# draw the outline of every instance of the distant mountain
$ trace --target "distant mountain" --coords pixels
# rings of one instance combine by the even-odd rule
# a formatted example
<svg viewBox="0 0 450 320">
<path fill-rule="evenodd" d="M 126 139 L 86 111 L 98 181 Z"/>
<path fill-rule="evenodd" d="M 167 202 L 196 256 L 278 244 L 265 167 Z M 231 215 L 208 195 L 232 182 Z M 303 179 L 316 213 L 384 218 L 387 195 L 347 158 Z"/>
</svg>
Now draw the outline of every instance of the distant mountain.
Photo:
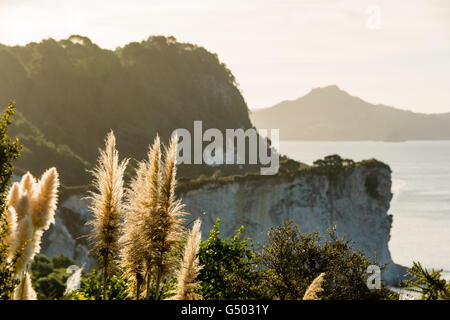
<svg viewBox="0 0 450 320">
<path fill-rule="evenodd" d="M 336 86 L 329 86 L 322 88 L 314 88 L 308 94 L 294 101 L 285 101 L 266 109 L 252 111 L 250 117 L 253 124 L 258 128 L 280 128 L 280 139 L 284 140 L 347 141 L 367 140 L 382 141 L 427 140 L 450 140 L 450 113 L 442 114 L 422 114 L 398 109 L 380 104 L 375 105 L 347 93 Z"/>
</svg>

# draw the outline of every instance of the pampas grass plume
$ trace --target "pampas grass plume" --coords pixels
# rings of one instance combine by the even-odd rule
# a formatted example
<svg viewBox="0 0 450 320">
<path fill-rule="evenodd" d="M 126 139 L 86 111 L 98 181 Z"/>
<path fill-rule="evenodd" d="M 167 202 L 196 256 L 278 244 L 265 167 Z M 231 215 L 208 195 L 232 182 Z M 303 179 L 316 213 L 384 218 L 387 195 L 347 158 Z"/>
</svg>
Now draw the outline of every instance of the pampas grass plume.
<svg viewBox="0 0 450 320">
<path fill-rule="evenodd" d="M 7 222 L 9 226 L 9 231 L 6 238 L 9 245 L 8 260 L 16 262 L 14 263 L 16 277 L 20 280 L 20 284 L 13 296 L 18 299 L 36 299 L 36 295 L 31 285 L 30 275 L 26 272 L 35 255 L 40 251 L 40 246 L 42 235 L 54 221 L 54 217 L 57 203 L 57 194 L 59 185 L 58 174 L 55 168 L 49 168 L 42 176 L 38 183 L 28 171 L 22 178 L 20 183 L 14 183 L 8 193 L 7 200 Z"/>
<path fill-rule="evenodd" d="M 119 163 L 119 156 L 116 148 L 116 140 L 113 131 L 109 131 L 105 141 L 105 150 L 100 150 L 100 154 L 96 168 L 92 171 L 94 178 L 93 185 L 97 191 L 91 193 L 90 199 L 92 200 L 90 208 L 94 216 L 93 220 L 88 223 L 93 226 L 93 233 L 90 235 L 94 245 L 93 250 L 97 255 L 104 270 L 104 285 L 106 286 L 106 282 L 109 272 L 113 265 L 113 261 L 117 255 L 119 250 L 120 225 L 123 212 L 122 195 L 123 197 L 123 178 L 124 172 L 128 163 L 128 158 Z M 106 287 L 104 289 L 104 298 L 106 294 Z"/>
<path fill-rule="evenodd" d="M 33 289 L 30 276 L 28 272 L 25 272 L 21 279 L 21 280 L 20 284 L 16 288 L 13 295 L 15 301 L 16 300 L 37 300 L 37 295 L 34 289 Z"/>
<path fill-rule="evenodd" d="M 55 222 L 54 216 L 57 206 L 59 181 L 57 169 L 53 167 L 45 171 L 38 183 L 33 185 L 34 192 L 31 194 L 29 193 L 32 197 L 30 210 L 34 228 L 37 230 L 47 230 L 51 224 Z"/>
<path fill-rule="evenodd" d="M 10 207 L 14 206 L 17 202 L 21 195 L 21 187 L 19 183 L 18 182 L 14 182 L 8 193 L 7 199 L 7 203 Z"/>
<path fill-rule="evenodd" d="M 324 280 L 325 274 L 326 273 L 322 273 L 317 277 L 315 278 L 306 291 L 304 295 L 303 300 L 320 300 L 320 298 L 316 295 L 319 293 L 323 291 L 322 285 Z"/>
<path fill-rule="evenodd" d="M 32 222 L 30 216 L 26 216 L 20 220 L 14 233 L 12 234 L 10 246 L 9 258 L 11 261 L 18 252 L 20 255 L 16 262 L 15 266 L 17 275 L 23 272 L 33 256 L 34 256 L 34 247 L 32 242 L 34 235 L 34 230 Z"/>
<path fill-rule="evenodd" d="M 184 210 L 184 204 L 179 200 L 175 200 L 176 172 L 176 162 L 177 142 L 177 138 L 172 138 L 168 148 L 165 148 L 165 155 L 160 196 L 160 208 L 157 212 L 158 228 L 160 231 L 156 238 L 160 239 L 155 244 L 155 250 L 156 256 L 155 260 L 156 278 L 156 297 L 159 298 L 160 283 L 163 277 L 172 271 L 174 264 L 174 259 L 167 257 L 167 253 L 180 241 L 184 229 L 182 225 L 184 217 L 187 213 Z"/>
<path fill-rule="evenodd" d="M 7 207 L 6 214 L 6 222 L 8 226 L 9 227 L 8 232 L 6 235 L 6 243 L 10 244 L 11 242 L 12 235 L 16 232 L 17 226 L 17 215 L 15 210 L 14 207 Z"/>
<path fill-rule="evenodd" d="M 36 185 L 36 180 L 29 171 L 26 174 L 22 176 L 20 183 L 20 185 L 22 192 L 27 192 L 31 195 L 33 193 L 35 185 Z"/>
<path fill-rule="evenodd" d="M 196 294 L 195 291 L 199 284 L 195 281 L 201 268 L 199 265 L 199 260 L 198 255 L 201 238 L 201 234 L 200 229 L 201 223 L 200 219 L 197 219 L 188 237 L 186 245 L 182 264 L 177 277 L 177 288 L 175 297 L 172 298 L 175 300 L 198 300 L 203 298 L 200 295 Z"/>
<path fill-rule="evenodd" d="M 130 187 L 127 191 L 127 204 L 123 230 L 124 231 L 120 241 L 122 245 L 121 254 L 121 265 L 124 270 L 124 274 L 131 284 L 130 295 L 139 300 L 140 290 L 144 280 L 146 280 L 147 293 L 149 293 L 150 278 L 155 256 L 154 248 L 155 244 L 155 235 L 158 230 L 158 222 L 156 213 L 159 209 L 159 203 L 161 183 L 160 163 L 161 161 L 161 144 L 158 135 L 148 153 L 148 161 L 143 161 L 139 163 L 135 178 L 131 181 Z"/>
<path fill-rule="evenodd" d="M 79 268 L 77 268 L 73 273 L 67 280 L 66 285 L 66 289 L 64 293 L 64 295 L 67 295 L 71 293 L 72 291 L 77 290 L 81 288 L 81 284 L 82 278 L 83 267 Z"/>
<path fill-rule="evenodd" d="M 20 192 L 17 196 L 16 200 L 13 204 L 12 202 L 12 207 L 14 208 L 16 213 L 17 223 L 19 223 L 24 217 L 29 216 L 30 204 L 30 198 L 27 191 L 22 192 L 21 190 Z"/>
</svg>

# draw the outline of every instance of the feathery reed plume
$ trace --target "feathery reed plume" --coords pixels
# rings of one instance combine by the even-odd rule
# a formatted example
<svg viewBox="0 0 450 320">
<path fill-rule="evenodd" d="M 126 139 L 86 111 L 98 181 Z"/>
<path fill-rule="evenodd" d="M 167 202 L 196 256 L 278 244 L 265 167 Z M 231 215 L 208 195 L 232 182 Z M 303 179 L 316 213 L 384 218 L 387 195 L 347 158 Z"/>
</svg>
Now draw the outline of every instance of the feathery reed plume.
<svg viewBox="0 0 450 320">
<path fill-rule="evenodd" d="M 10 244 L 12 235 L 15 233 L 17 226 L 17 216 L 14 207 L 8 206 L 6 210 L 6 222 L 8 226 L 8 232 L 5 237 L 6 243 Z"/>
<path fill-rule="evenodd" d="M 8 207 L 7 212 L 7 220 L 10 227 L 7 237 L 9 246 L 8 261 L 14 261 L 15 273 L 21 284 L 17 290 L 21 294 L 15 294 L 14 297 L 28 297 L 27 299 L 37 298 L 31 286 L 31 281 L 27 272 L 28 267 L 34 257 L 40 250 L 41 239 L 43 234 L 55 220 L 54 218 L 57 202 L 57 195 L 59 184 L 58 174 L 55 168 L 50 168 L 44 173 L 38 182 L 28 171 L 22 178 L 20 183 L 14 183 L 8 193 L 7 200 Z"/>
<path fill-rule="evenodd" d="M 151 287 L 155 289 L 156 299 L 159 299 L 160 283 L 169 272 L 174 268 L 175 257 L 169 257 L 168 252 L 178 244 L 183 232 L 182 219 L 185 214 L 181 201 L 175 199 L 176 156 L 177 146 L 176 138 L 172 140 L 169 147 L 165 149 L 165 157 L 163 165 L 161 159 L 161 142 L 157 136 L 149 151 L 147 160 L 139 163 L 136 175 L 127 191 L 127 200 L 126 215 L 124 221 L 124 231 L 121 240 L 122 245 L 121 256 L 121 264 L 125 271 L 125 275 L 132 282 L 134 298 L 139 299 L 141 285 L 145 285 L 147 299 L 150 295 Z"/>
<path fill-rule="evenodd" d="M 72 269 L 73 272 L 74 271 L 72 275 L 67 279 L 66 285 L 66 289 L 63 295 L 67 295 L 71 293 L 72 291 L 77 290 L 81 288 L 81 284 L 83 267 L 80 268 L 76 268 L 76 270 Z M 71 269 L 67 269 L 70 270 L 71 270 Z"/>
<path fill-rule="evenodd" d="M 36 182 L 35 178 L 32 176 L 30 172 L 27 172 L 26 174 L 22 176 L 20 183 L 21 188 L 23 192 L 26 191 L 31 195 L 33 193 Z"/>
<path fill-rule="evenodd" d="M 170 142 L 169 147 L 164 147 L 165 151 L 165 160 L 163 172 L 163 176 L 164 180 L 161 189 L 161 196 L 162 206 L 166 213 L 169 213 L 172 207 L 178 205 L 174 200 L 175 195 L 176 175 L 176 162 L 177 140 L 173 138 Z"/>
<path fill-rule="evenodd" d="M 156 277 L 155 281 L 156 293 L 156 299 L 159 299 L 159 293 L 161 280 L 171 271 L 174 266 L 174 259 L 167 256 L 167 253 L 181 240 L 183 229 L 182 223 L 186 214 L 184 207 L 180 200 L 175 200 L 176 172 L 177 137 L 171 139 L 170 146 L 165 148 L 165 155 L 159 204 L 159 210 L 156 211 L 157 215 L 156 220 L 159 226 L 156 230 L 157 231 L 154 249 L 155 257 L 154 261 Z"/>
<path fill-rule="evenodd" d="M 57 169 L 53 167 L 44 172 L 38 183 L 31 184 L 35 192 L 27 193 L 32 196 L 30 204 L 31 205 L 30 210 L 34 228 L 38 230 L 47 230 L 51 224 L 55 222 L 54 216 L 57 206 L 59 181 Z M 32 180 L 34 178 L 30 175 Z"/>
<path fill-rule="evenodd" d="M 18 261 L 20 265 L 18 270 L 24 270 L 26 266 L 40 250 L 40 243 L 43 232 L 54 222 L 54 217 L 57 201 L 57 194 L 59 185 L 58 174 L 55 168 L 49 168 L 42 176 L 38 183 L 28 171 L 22 178 L 20 184 L 14 183 L 8 195 L 8 202 L 12 228 L 10 233 L 11 237 L 10 257 L 14 256 L 19 250 L 23 250 L 21 257 Z M 15 213 L 13 219 L 13 212 Z"/>
<path fill-rule="evenodd" d="M 140 225 L 140 215 L 146 213 L 140 211 L 140 207 L 136 201 L 132 201 L 126 208 L 123 223 L 123 232 L 119 240 L 121 245 L 120 254 L 120 264 L 124 271 L 124 277 L 128 280 L 130 288 L 129 295 L 137 300 L 139 299 L 143 277 L 144 265 L 143 251 L 141 247 L 141 239 L 142 237 Z M 142 163 L 136 173 L 137 175 L 131 183 L 131 190 L 135 189 L 141 184 L 143 172 Z M 127 189 L 127 195 L 128 199 L 134 199 L 134 195 Z"/>
<path fill-rule="evenodd" d="M 15 182 L 12 186 L 8 192 L 6 200 L 7 207 L 6 216 L 6 221 L 8 225 L 9 229 L 8 233 L 6 235 L 6 243 L 10 244 L 12 239 L 12 235 L 15 233 L 17 226 L 18 219 L 18 215 L 14 206 L 18 200 L 21 196 L 20 183 Z"/>
<path fill-rule="evenodd" d="M 320 298 L 316 295 L 319 293 L 323 291 L 322 284 L 324 280 L 325 274 L 326 273 L 322 273 L 317 277 L 315 278 L 306 291 L 303 297 L 303 300 L 320 300 Z"/>
<path fill-rule="evenodd" d="M 57 206 L 59 181 L 57 169 L 53 167 L 45 171 L 38 182 L 35 182 L 34 178 L 30 175 L 31 178 L 34 184 L 28 184 L 33 187 L 33 191 L 29 194 L 31 198 L 30 201 L 30 206 L 29 213 L 33 222 L 34 234 L 32 243 L 33 249 L 33 255 L 31 259 L 39 252 L 41 248 L 40 246 L 43 233 L 55 222 L 55 213 Z"/>
<path fill-rule="evenodd" d="M 19 183 L 17 182 L 15 182 L 10 189 L 7 196 L 7 205 L 11 207 L 16 203 L 21 195 L 21 188 Z"/>
<path fill-rule="evenodd" d="M 31 217 L 27 215 L 20 220 L 15 231 L 12 235 L 11 240 L 9 251 L 9 259 L 12 260 L 16 254 L 20 252 L 20 255 L 16 261 L 15 265 L 15 269 L 16 275 L 20 275 L 25 270 L 27 265 L 31 260 L 34 255 L 33 246 L 34 229 L 32 223 Z"/>
<path fill-rule="evenodd" d="M 109 274 L 113 265 L 113 261 L 117 255 L 119 249 L 118 242 L 120 234 L 120 222 L 122 217 L 123 203 L 122 205 L 123 187 L 123 175 L 129 159 L 124 159 L 119 164 L 119 157 L 118 152 L 115 147 L 116 143 L 115 137 L 112 130 L 107 135 L 105 142 L 105 150 L 99 150 L 100 154 L 98 160 L 98 164 L 92 172 L 94 177 L 93 185 L 98 192 L 90 192 L 91 205 L 90 208 L 94 216 L 89 224 L 93 226 L 93 234 L 90 236 L 94 243 L 93 251 L 98 257 L 104 273 L 104 279 L 103 298 L 106 299 L 106 287 Z"/>
<path fill-rule="evenodd" d="M 201 223 L 200 219 L 197 219 L 188 237 L 186 245 L 182 264 L 177 277 L 177 286 L 176 295 L 172 298 L 175 300 L 198 300 L 202 299 L 201 295 L 195 293 L 195 290 L 199 285 L 196 279 L 200 270 L 198 254 L 199 250 L 199 246 L 201 239 L 201 234 L 200 229 Z"/>
<path fill-rule="evenodd" d="M 14 300 L 37 300 L 37 295 L 32 286 L 31 280 L 30 276 L 28 272 L 25 272 L 21 278 L 20 284 L 17 286 L 13 294 Z"/>
<path fill-rule="evenodd" d="M 146 282 L 147 296 L 148 298 L 150 287 L 151 273 L 154 257 L 154 245 L 155 233 L 160 226 L 158 224 L 156 211 L 159 210 L 159 197 L 161 181 L 160 165 L 161 159 L 161 144 L 158 135 L 148 153 L 148 161 L 144 161 L 139 163 L 135 178 L 131 182 L 130 187 L 127 191 L 127 197 L 128 203 L 124 223 L 124 231 L 121 240 L 122 245 L 121 256 L 121 264 L 125 271 L 125 275 L 129 280 L 132 285 L 131 293 L 135 299 L 139 299 L 141 286 Z"/>
<path fill-rule="evenodd" d="M 18 222 L 24 218 L 25 217 L 29 215 L 30 205 L 30 198 L 27 191 L 21 192 L 23 191 L 20 191 L 16 198 L 16 202 L 12 203 L 12 207 L 14 208 L 16 213 L 17 221 Z"/>
</svg>

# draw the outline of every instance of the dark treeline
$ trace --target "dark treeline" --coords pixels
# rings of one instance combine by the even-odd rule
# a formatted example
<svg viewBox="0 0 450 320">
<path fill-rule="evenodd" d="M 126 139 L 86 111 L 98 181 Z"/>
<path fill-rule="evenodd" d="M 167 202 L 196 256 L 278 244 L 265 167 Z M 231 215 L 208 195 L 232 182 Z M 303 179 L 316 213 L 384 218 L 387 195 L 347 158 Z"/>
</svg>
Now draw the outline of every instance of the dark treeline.
<svg viewBox="0 0 450 320">
<path fill-rule="evenodd" d="M 97 154 L 97 146 L 101 145 L 106 132 L 113 128 L 119 138 L 118 145 L 126 156 L 141 160 L 146 154 L 148 144 L 158 132 L 165 142 L 175 128 L 192 128 L 194 120 L 203 120 L 203 128 L 248 128 L 252 126 L 249 119 L 247 105 L 238 88 L 235 78 L 217 56 L 198 46 L 186 43 L 178 43 L 174 37 L 153 36 L 139 43 L 130 43 L 113 51 L 102 49 L 85 37 L 72 36 L 66 40 L 57 41 L 50 39 L 22 46 L 11 47 L 0 45 L 0 105 L 7 105 L 9 99 L 14 98 L 17 103 L 17 118 L 11 129 L 12 134 L 20 137 L 25 147 L 17 167 L 29 169 L 39 175 L 44 168 L 55 165 L 59 168 L 65 185 L 85 184 L 88 178 L 84 169 L 90 167 Z M 188 170 L 196 170 L 194 166 Z"/>
</svg>

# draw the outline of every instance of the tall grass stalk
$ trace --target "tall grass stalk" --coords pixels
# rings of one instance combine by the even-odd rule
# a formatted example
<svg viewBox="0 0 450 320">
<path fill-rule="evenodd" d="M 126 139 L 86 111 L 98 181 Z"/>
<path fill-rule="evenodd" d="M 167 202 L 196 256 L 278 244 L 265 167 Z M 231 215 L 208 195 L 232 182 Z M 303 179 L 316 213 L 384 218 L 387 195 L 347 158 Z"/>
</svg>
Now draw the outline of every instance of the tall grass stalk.
<svg viewBox="0 0 450 320">
<path fill-rule="evenodd" d="M 164 148 L 164 163 L 162 159 L 162 145 L 158 136 L 154 142 L 149 151 L 147 160 L 139 162 L 135 178 L 133 179 L 127 192 L 127 203 L 123 232 L 121 239 L 122 246 L 121 259 L 121 264 L 128 279 L 132 284 L 132 290 L 135 300 L 140 298 L 141 287 L 145 287 L 145 296 L 148 300 L 153 292 L 159 300 L 161 282 L 167 274 L 173 270 L 175 258 L 170 256 L 169 252 L 178 244 L 182 236 L 183 228 L 184 207 L 179 200 L 175 199 L 176 173 L 176 157 L 177 143 L 175 138 L 171 141 L 169 147 Z"/>
<path fill-rule="evenodd" d="M 324 280 L 325 274 L 326 273 L 321 273 L 320 275 L 315 278 L 306 291 L 304 295 L 302 300 L 320 300 L 320 299 L 317 294 L 323 291 L 322 285 Z"/>
<path fill-rule="evenodd" d="M 100 263 L 103 268 L 103 299 L 106 299 L 106 291 L 108 278 L 112 270 L 114 260 L 117 256 L 119 251 L 119 246 L 118 242 L 120 234 L 120 225 L 123 212 L 123 205 L 122 201 L 123 191 L 123 177 L 125 169 L 128 163 L 128 159 L 125 159 L 120 162 L 118 152 L 116 149 L 116 140 L 113 132 L 110 131 L 105 140 L 105 150 L 99 150 L 100 154 L 98 159 L 98 163 L 92 172 L 94 177 L 93 184 L 95 191 L 90 193 L 91 204 L 90 208 L 94 217 L 89 223 L 93 228 L 93 232 L 91 238 L 94 244 L 93 251 L 98 257 Z"/>
<path fill-rule="evenodd" d="M 39 253 L 41 240 L 43 234 L 50 226 L 55 221 L 54 217 L 57 205 L 59 181 L 57 169 L 53 168 L 49 168 L 41 177 L 38 182 L 29 172 L 22 177 L 21 181 L 13 184 L 8 193 L 7 200 L 8 209 L 7 212 L 7 222 L 10 227 L 9 232 L 6 238 L 9 245 L 8 260 L 14 262 L 14 270 L 16 278 L 20 280 L 20 284 L 16 289 L 13 297 L 21 299 L 35 298 L 35 293 L 33 293 L 28 273 L 30 264 L 37 253 Z"/>
<path fill-rule="evenodd" d="M 198 300 L 202 299 L 201 295 L 195 293 L 196 289 L 199 285 L 196 279 L 201 269 L 198 256 L 201 237 L 201 230 L 200 232 L 201 223 L 200 219 L 197 219 L 194 224 L 192 229 L 188 237 L 183 258 L 182 264 L 177 276 L 177 288 L 175 297 L 172 298 L 175 300 Z"/>
</svg>

